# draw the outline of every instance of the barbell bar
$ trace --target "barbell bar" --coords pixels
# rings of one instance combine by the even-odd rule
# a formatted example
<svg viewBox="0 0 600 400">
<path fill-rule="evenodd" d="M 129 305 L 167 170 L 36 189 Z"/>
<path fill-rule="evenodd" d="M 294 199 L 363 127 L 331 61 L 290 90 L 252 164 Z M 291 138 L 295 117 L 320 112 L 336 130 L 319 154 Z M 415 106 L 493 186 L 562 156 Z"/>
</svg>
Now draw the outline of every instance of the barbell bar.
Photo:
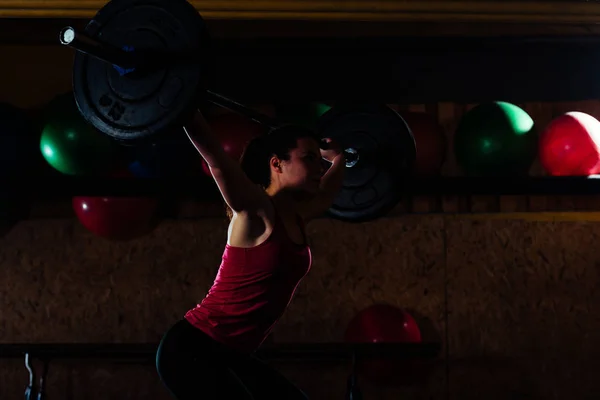
<svg viewBox="0 0 600 400">
<path fill-rule="evenodd" d="M 85 119 L 100 131 L 125 144 L 132 145 L 171 133 L 175 127 L 185 125 L 197 111 L 199 103 L 206 101 L 238 113 L 270 128 L 281 126 L 282 122 L 249 108 L 238 102 L 206 88 L 207 77 L 210 63 L 210 38 L 202 17 L 187 0 L 110 0 L 87 25 L 83 33 L 69 26 L 60 31 L 59 42 L 76 50 L 73 68 L 73 91 L 78 108 Z M 334 217 L 355 222 L 374 219 L 392 209 L 401 197 L 402 182 L 408 177 L 416 156 L 416 146 L 412 133 L 400 115 L 385 105 L 367 101 L 363 103 L 338 102 L 319 119 L 316 129 L 318 135 L 336 139 L 347 154 L 346 172 L 342 189 L 328 212 Z"/>
</svg>

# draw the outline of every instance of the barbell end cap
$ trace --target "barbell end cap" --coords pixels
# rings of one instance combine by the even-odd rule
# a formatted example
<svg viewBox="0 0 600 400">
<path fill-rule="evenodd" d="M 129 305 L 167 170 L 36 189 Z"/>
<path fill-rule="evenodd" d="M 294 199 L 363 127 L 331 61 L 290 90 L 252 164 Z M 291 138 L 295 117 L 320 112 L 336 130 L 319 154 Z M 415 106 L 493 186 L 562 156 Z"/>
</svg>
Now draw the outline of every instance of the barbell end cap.
<svg viewBox="0 0 600 400">
<path fill-rule="evenodd" d="M 76 32 L 74 28 L 69 26 L 62 29 L 59 36 L 60 43 L 64 45 L 69 45 L 75 40 L 76 36 Z"/>
</svg>

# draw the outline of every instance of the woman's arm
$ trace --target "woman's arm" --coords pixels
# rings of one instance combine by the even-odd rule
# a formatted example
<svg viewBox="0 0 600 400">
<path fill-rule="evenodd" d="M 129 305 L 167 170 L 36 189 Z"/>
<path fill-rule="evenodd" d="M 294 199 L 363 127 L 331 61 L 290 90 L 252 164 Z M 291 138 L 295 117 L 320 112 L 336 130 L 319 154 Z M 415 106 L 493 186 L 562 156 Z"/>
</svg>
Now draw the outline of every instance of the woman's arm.
<svg viewBox="0 0 600 400">
<path fill-rule="evenodd" d="M 234 213 L 251 212 L 253 213 L 268 206 L 269 202 L 266 194 L 259 186 L 254 184 L 246 175 L 237 161 L 232 159 L 224 150 L 222 145 L 215 134 L 211 130 L 201 113 L 197 112 L 194 117 L 193 121 L 183 128 L 192 143 L 209 166 L 212 175 L 225 201 Z"/>
<path fill-rule="evenodd" d="M 345 168 L 345 159 L 344 154 L 337 144 L 330 139 L 324 139 L 330 149 L 321 149 L 321 154 L 323 158 L 331 163 L 330 167 L 321 179 L 320 190 L 318 194 L 310 201 L 301 207 L 300 213 L 304 219 L 309 220 L 323 215 L 330 207 L 341 188 L 342 188 Z"/>
</svg>

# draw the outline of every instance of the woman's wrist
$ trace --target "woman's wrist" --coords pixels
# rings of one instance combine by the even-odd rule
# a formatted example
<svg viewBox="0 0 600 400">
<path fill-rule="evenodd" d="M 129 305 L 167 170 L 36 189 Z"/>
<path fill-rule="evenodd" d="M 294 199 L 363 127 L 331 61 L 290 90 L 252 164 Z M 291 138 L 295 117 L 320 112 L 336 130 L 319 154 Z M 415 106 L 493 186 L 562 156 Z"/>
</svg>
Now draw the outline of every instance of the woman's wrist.
<svg viewBox="0 0 600 400">
<path fill-rule="evenodd" d="M 334 157 L 332 161 L 332 164 L 341 163 L 345 163 L 345 155 L 343 151 L 342 151 L 335 156 Z"/>
</svg>

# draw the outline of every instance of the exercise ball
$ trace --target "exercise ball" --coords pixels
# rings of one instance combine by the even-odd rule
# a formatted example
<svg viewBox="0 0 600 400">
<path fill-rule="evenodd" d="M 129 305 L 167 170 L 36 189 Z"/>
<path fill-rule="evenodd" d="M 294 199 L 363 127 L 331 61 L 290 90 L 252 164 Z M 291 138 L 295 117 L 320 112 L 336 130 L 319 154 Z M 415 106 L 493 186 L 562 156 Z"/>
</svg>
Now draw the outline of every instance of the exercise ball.
<svg viewBox="0 0 600 400">
<path fill-rule="evenodd" d="M 268 128 L 248 118 L 236 113 L 230 112 L 222 114 L 211 116 L 207 118 L 207 123 L 220 142 L 224 150 L 230 157 L 236 161 L 240 159 L 248 142 L 254 138 L 268 133 Z M 207 164 L 203 160 L 203 170 L 206 175 L 210 176 L 210 170 Z"/>
<path fill-rule="evenodd" d="M 345 341 L 351 343 L 421 343 L 421 332 L 414 318 L 405 310 L 386 304 L 376 304 L 364 309 L 355 315 L 348 325 L 345 334 Z M 410 363 L 390 358 L 365 357 L 357 362 L 357 370 L 360 375 L 373 382 L 380 384 L 391 384 L 395 381 L 400 381 L 399 377 Z"/>
<path fill-rule="evenodd" d="M 533 119 L 522 109 L 510 103 L 497 101 L 478 105 L 465 114 L 459 123 L 454 139 L 454 149 L 457 162 L 467 175 L 474 176 L 504 176 L 527 175 L 530 168 L 537 154 L 537 136 Z"/>
<path fill-rule="evenodd" d="M 72 198 L 72 207 L 81 224 L 89 231 L 98 236 L 112 241 L 126 241 L 138 238 L 152 231 L 158 222 L 159 199 L 151 197 L 137 197 L 77 196 Z M 119 179 L 136 179 L 127 171 L 118 171 L 110 176 Z"/>
<path fill-rule="evenodd" d="M 310 129 L 315 129 L 321 116 L 331 109 L 331 106 L 322 102 L 292 102 L 288 103 L 281 103 L 276 105 L 277 118 L 283 122 L 300 126 Z"/>
<path fill-rule="evenodd" d="M 588 114 L 574 111 L 566 113 L 553 119 L 540 135 L 539 148 L 539 153 L 541 165 L 548 174 L 554 176 L 588 176 L 600 173 L 600 121 Z"/>
<path fill-rule="evenodd" d="M 447 141 L 443 130 L 441 126 L 437 121 L 435 117 L 423 112 L 400 112 L 401 116 L 404 120 L 413 134 L 416 146 L 416 157 L 413 172 L 414 176 L 428 177 L 440 175 L 442 167 L 446 159 Z"/>
<path fill-rule="evenodd" d="M 78 110 L 72 92 L 56 96 L 48 105 L 43 112 L 42 133 L 39 147 L 43 156 L 49 165 L 62 174 L 73 175 L 107 175 L 120 166 L 123 161 L 121 147 L 108 136 L 98 131 L 83 118 Z"/>
</svg>

